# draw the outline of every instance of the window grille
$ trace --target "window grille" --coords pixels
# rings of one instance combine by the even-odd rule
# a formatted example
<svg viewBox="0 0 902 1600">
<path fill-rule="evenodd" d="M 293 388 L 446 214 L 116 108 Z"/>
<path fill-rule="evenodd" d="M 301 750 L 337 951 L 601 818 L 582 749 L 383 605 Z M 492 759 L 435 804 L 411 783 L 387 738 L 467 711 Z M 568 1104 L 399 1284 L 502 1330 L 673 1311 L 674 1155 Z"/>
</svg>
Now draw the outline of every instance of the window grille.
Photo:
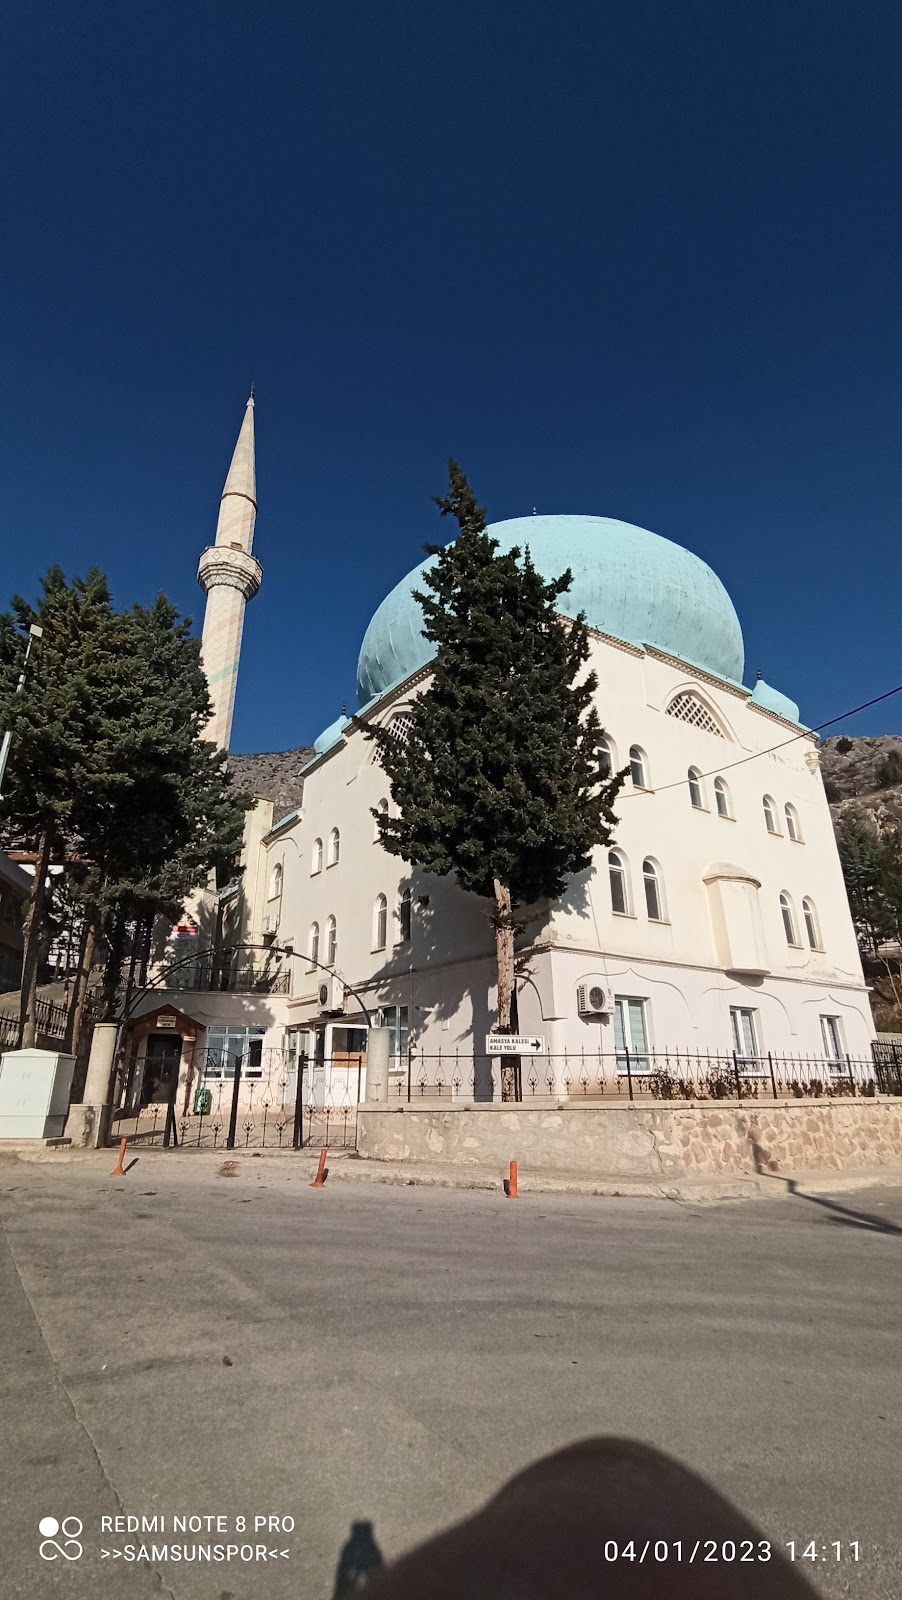
<svg viewBox="0 0 902 1600">
<path fill-rule="evenodd" d="M 392 717 L 389 726 L 389 730 L 392 735 L 404 743 L 408 742 L 414 726 L 414 719 L 412 714 L 408 712 L 400 712 Z"/>
<path fill-rule="evenodd" d="M 726 737 L 723 731 L 705 704 L 692 692 L 685 692 L 676 696 L 667 708 L 666 714 L 693 726 L 722 738 Z"/>
</svg>

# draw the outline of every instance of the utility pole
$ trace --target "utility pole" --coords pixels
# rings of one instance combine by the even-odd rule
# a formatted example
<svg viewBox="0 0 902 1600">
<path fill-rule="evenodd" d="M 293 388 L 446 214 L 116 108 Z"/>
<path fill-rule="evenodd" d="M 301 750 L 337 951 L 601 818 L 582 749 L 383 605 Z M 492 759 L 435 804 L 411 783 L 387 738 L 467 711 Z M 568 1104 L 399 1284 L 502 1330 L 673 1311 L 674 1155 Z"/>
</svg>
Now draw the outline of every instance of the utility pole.
<svg viewBox="0 0 902 1600">
<path fill-rule="evenodd" d="M 25 685 L 27 664 L 33 643 L 40 640 L 43 635 L 43 628 L 33 623 L 29 629 L 29 634 L 22 666 L 17 685 L 16 694 L 21 693 Z M 2 787 L 9 755 L 12 737 L 11 731 L 7 730 L 4 734 L 0 748 L 0 794 L 2 794 Z"/>
</svg>

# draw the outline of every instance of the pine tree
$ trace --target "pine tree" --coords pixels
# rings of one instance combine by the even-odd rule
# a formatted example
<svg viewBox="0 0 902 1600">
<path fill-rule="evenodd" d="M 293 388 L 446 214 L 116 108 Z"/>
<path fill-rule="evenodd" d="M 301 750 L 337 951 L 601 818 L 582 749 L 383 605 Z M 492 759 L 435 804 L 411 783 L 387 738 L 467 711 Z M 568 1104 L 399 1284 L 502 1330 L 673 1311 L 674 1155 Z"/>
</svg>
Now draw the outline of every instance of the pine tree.
<svg viewBox="0 0 902 1600">
<path fill-rule="evenodd" d="M 453 875 L 460 887 L 487 900 L 495 936 L 499 1031 L 510 1032 L 515 976 L 513 943 L 531 919 L 526 909 L 561 896 L 571 876 L 590 867 L 594 848 L 608 844 L 615 819 L 611 807 L 625 776 L 609 777 L 601 744 L 603 732 L 595 705 L 596 675 L 584 671 L 590 647 L 584 616 L 568 622 L 557 615 L 557 601 L 571 588 L 571 572 L 547 583 L 534 568 L 528 550 L 500 553 L 462 470 L 450 461 L 448 494 L 435 500 L 443 516 L 454 517 L 461 532 L 452 545 L 425 547 L 433 562 L 424 573 L 425 592 L 414 592 L 424 614 L 424 635 L 436 648 L 429 687 L 414 700 L 410 733 L 401 737 L 382 727 L 363 725 L 388 776 L 398 815 L 376 813 L 382 843 L 389 852 L 438 875 Z M 502 1067 L 502 1098 L 513 1097 L 513 1068 Z"/>
<path fill-rule="evenodd" d="M 99 709 L 111 618 L 109 589 L 104 575 L 96 568 L 69 586 L 61 569 L 55 565 L 45 574 L 36 608 L 18 595 L 11 600 L 11 612 L 0 619 L 0 724 L 12 734 L 11 751 L 0 806 L 0 824 L 7 839 L 13 838 L 35 852 L 34 878 L 23 930 L 24 946 L 21 1009 L 23 1046 L 33 1046 L 41 943 L 48 901 L 48 874 L 52 861 L 62 859 L 74 835 L 72 815 L 78 792 L 79 775 L 91 764 L 93 750 L 100 735 Z M 31 657 L 22 694 L 14 692 L 25 651 L 24 635 L 33 623 L 43 628 L 43 637 Z"/>
<path fill-rule="evenodd" d="M 12 616 L 0 622 L 0 713 L 11 719 L 13 754 L 0 815 L 5 831 L 36 841 L 38 864 L 27 925 L 22 997 L 23 1044 L 33 1043 L 40 933 L 47 905 L 43 885 L 51 855 L 68 859 L 69 879 L 85 913 L 82 951 L 70 1011 L 69 1048 L 75 1050 L 94 948 L 104 932 L 110 943 L 105 992 L 107 1007 L 112 1006 L 127 925 L 175 908 L 188 893 L 207 882 L 211 873 L 232 876 L 250 797 L 234 791 L 222 751 L 197 736 L 210 714 L 210 701 L 197 641 L 189 637 L 190 624 L 160 595 L 151 607 L 113 613 L 105 578 L 95 570 L 69 587 L 56 567 L 46 577 L 37 611 L 16 598 Z M 45 628 L 39 655 L 21 696 L 11 693 L 22 642 L 17 630 L 36 620 Z"/>
</svg>

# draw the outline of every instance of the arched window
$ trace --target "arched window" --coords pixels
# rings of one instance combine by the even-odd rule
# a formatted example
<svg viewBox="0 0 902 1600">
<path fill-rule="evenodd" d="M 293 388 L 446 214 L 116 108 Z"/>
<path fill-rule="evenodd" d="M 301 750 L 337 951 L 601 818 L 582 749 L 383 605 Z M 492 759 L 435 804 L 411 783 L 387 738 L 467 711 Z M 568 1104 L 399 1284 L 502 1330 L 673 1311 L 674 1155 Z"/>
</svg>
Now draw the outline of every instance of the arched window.
<svg viewBox="0 0 902 1600">
<path fill-rule="evenodd" d="M 605 734 L 598 740 L 599 768 L 603 778 L 611 778 L 615 769 L 615 752 L 611 739 Z"/>
<path fill-rule="evenodd" d="M 702 774 L 698 768 L 692 766 L 688 772 L 688 780 L 691 803 L 695 809 L 706 809 L 704 795 Z"/>
<path fill-rule="evenodd" d="M 634 788 L 647 790 L 650 786 L 648 779 L 648 767 L 647 758 L 642 748 L 634 744 L 630 749 L 629 756 L 631 781 Z"/>
<path fill-rule="evenodd" d="M 411 909 L 412 899 L 410 886 L 406 885 L 402 890 L 399 899 L 398 911 L 399 925 L 399 937 L 401 942 L 405 942 L 411 939 Z"/>
<path fill-rule="evenodd" d="M 802 909 L 808 943 L 810 948 L 817 951 L 822 949 L 820 930 L 816 910 L 813 902 L 809 896 L 802 899 Z"/>
<path fill-rule="evenodd" d="M 800 943 L 796 926 L 795 914 L 790 896 L 785 891 L 780 893 L 780 905 L 787 945 L 794 947 L 798 947 Z"/>
<path fill-rule="evenodd" d="M 714 789 L 717 811 L 718 815 L 724 818 L 732 818 L 732 812 L 728 787 L 724 779 L 719 776 L 714 779 Z"/>
<path fill-rule="evenodd" d="M 272 870 L 270 881 L 269 899 L 276 899 L 280 897 L 282 892 L 283 868 L 281 863 L 276 863 Z"/>
<path fill-rule="evenodd" d="M 784 812 L 786 821 L 787 832 L 790 839 L 796 842 L 802 842 L 802 835 L 798 813 L 795 807 L 792 803 L 787 803 L 784 808 Z"/>
<path fill-rule="evenodd" d="M 337 925 L 334 915 L 330 915 L 327 922 L 326 932 L 327 934 L 327 943 L 326 964 L 330 966 L 334 965 L 337 954 Z"/>
<path fill-rule="evenodd" d="M 316 838 L 313 842 L 311 864 L 311 873 L 315 874 L 321 871 L 323 866 L 323 842 L 321 838 Z"/>
<path fill-rule="evenodd" d="M 375 808 L 377 815 L 374 819 L 374 842 L 380 842 L 381 838 L 380 822 L 379 818 L 388 816 L 389 805 L 387 799 L 383 798 L 379 802 L 376 808 Z"/>
<path fill-rule="evenodd" d="M 762 802 L 766 826 L 768 832 L 773 835 L 778 835 L 780 831 L 778 821 L 776 805 L 773 800 L 769 795 L 764 795 Z"/>
<path fill-rule="evenodd" d="M 313 922 L 310 928 L 308 940 L 308 952 L 311 963 L 316 964 L 319 960 L 319 948 L 320 932 L 318 922 Z"/>
<path fill-rule="evenodd" d="M 373 949 L 378 950 L 384 950 L 387 942 L 387 897 L 381 893 L 376 900 L 374 908 L 374 930 Z"/>
<path fill-rule="evenodd" d="M 612 908 L 614 914 L 630 915 L 630 904 L 628 872 L 625 856 L 619 851 L 613 850 L 608 852 L 609 874 Z"/>
<path fill-rule="evenodd" d="M 649 920 L 665 921 L 665 913 L 662 878 L 659 866 L 652 858 L 645 858 L 642 867 L 647 913 Z"/>
<path fill-rule="evenodd" d="M 340 858 L 340 834 L 338 828 L 333 828 L 330 833 L 329 848 L 329 866 L 337 864 Z"/>
</svg>

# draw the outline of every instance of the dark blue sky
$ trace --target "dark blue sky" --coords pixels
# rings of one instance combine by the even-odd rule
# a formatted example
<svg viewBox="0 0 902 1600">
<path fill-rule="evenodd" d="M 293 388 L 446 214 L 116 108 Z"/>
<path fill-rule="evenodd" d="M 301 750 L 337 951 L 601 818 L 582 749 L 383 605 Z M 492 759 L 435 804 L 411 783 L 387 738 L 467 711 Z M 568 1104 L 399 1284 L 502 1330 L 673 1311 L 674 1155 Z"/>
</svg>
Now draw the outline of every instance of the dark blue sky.
<svg viewBox="0 0 902 1600">
<path fill-rule="evenodd" d="M 717 570 L 741 615 L 750 683 L 756 665 L 816 723 L 902 680 L 900 217 L 902 12 L 892 3 L 586 3 L 288 3 L 52 3 L 7 9 L 3 23 L 3 591 L 31 594 L 50 561 L 72 573 L 100 563 L 123 606 L 162 589 L 200 621 L 196 558 L 213 533 L 220 490 L 252 377 L 257 393 L 260 595 L 248 609 L 232 748 L 274 750 L 310 741 L 353 697 L 358 644 L 378 600 L 420 558 L 423 541 L 448 536 L 430 504 L 454 453 L 493 518 L 556 510 L 621 516 L 688 545 Z M 902 728 L 902 696 L 846 725 L 861 733 Z"/>
</svg>

